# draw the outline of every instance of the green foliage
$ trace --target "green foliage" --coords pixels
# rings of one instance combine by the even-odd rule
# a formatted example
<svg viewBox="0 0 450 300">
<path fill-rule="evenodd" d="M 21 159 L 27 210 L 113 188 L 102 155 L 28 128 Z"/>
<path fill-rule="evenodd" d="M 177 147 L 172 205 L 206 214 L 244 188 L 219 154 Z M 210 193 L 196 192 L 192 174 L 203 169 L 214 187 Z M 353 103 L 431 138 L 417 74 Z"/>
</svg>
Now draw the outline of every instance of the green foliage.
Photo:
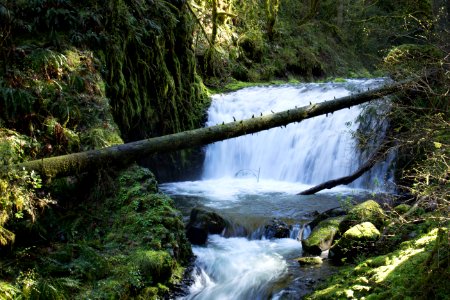
<svg viewBox="0 0 450 300">
<path fill-rule="evenodd" d="M 136 1 L 128 4 L 123 1 L 113 1 L 113 4 L 106 13 L 109 20 L 111 37 L 106 44 L 104 62 L 108 68 L 106 79 L 108 86 L 107 94 L 111 99 L 114 116 L 127 140 L 165 134 L 198 127 L 201 122 L 201 112 L 204 108 L 204 92 L 200 82 L 195 74 L 195 61 L 191 52 L 184 50 L 191 47 L 187 35 L 191 30 L 191 22 L 188 15 L 184 14 L 178 4 L 173 4 L 166 1 L 156 1 L 151 5 Z"/>
<path fill-rule="evenodd" d="M 419 74 L 423 73 L 429 69 L 435 69 L 439 67 L 440 63 L 440 59 L 443 55 L 442 51 L 434 45 L 403 44 L 393 48 L 388 52 L 383 61 L 385 70 L 394 78 L 403 78 L 409 76 L 412 74 Z M 420 61 L 420 64 L 416 62 Z"/>
<path fill-rule="evenodd" d="M 14 253 L 6 261 L 14 267 L 8 268 L 0 267 L 0 274 L 11 280 L 11 286 L 19 290 L 21 295 L 27 299 L 45 295 L 42 299 L 102 299 L 135 298 L 149 296 L 160 298 L 180 279 L 183 269 L 192 256 L 190 245 L 185 237 L 184 226 L 179 213 L 173 206 L 173 201 L 165 195 L 159 193 L 155 177 L 148 169 L 133 166 L 119 173 L 109 186 L 110 188 L 88 202 L 81 202 L 77 205 L 71 204 L 70 211 L 61 212 L 54 208 L 38 220 L 46 226 L 47 232 L 38 232 L 53 243 L 30 247 Z M 105 182 L 103 175 L 99 180 Z M 63 202 L 60 208 L 68 204 Z"/>
<path fill-rule="evenodd" d="M 402 244 L 401 248 L 385 255 L 364 259 L 355 266 L 348 266 L 328 280 L 325 286 L 319 288 L 304 299 L 338 299 L 342 298 L 371 299 L 427 299 L 431 298 L 444 299 L 450 290 L 445 281 L 449 274 L 450 268 L 448 250 L 448 241 L 444 241 L 443 237 L 448 235 L 448 228 L 436 229 L 420 236 L 409 242 Z M 433 268 L 432 264 L 439 264 L 439 268 Z"/>
<path fill-rule="evenodd" d="M 42 187 L 41 178 L 33 171 L 29 172 L 25 170 L 9 170 L 5 168 L 3 169 L 7 171 L 0 178 L 0 246 L 4 246 L 13 242 L 15 238 L 15 234 L 4 227 L 10 218 L 19 219 L 26 217 L 35 222 L 37 215 L 37 209 L 42 208 L 53 202 L 52 200 L 46 197 L 36 195 L 35 190 Z"/>
<path fill-rule="evenodd" d="M 22 116 L 30 114 L 33 110 L 33 106 L 36 100 L 36 98 L 28 91 L 10 87 L 7 86 L 1 78 L 0 80 L 0 118 L 7 122 L 17 122 Z"/>
</svg>

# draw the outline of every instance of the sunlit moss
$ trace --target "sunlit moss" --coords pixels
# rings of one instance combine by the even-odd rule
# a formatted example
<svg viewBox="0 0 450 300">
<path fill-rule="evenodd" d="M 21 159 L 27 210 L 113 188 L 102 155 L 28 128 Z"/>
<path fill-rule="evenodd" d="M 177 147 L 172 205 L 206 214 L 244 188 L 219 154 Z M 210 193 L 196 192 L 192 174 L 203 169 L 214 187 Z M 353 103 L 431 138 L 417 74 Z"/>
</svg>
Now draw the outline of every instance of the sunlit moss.
<svg viewBox="0 0 450 300">
<path fill-rule="evenodd" d="M 440 279 L 434 282 L 425 280 L 429 274 L 438 272 L 442 276 L 450 274 L 450 264 L 442 264 L 436 269 L 431 269 L 430 261 L 437 259 L 432 255 L 439 252 L 432 249 L 441 249 L 439 259 L 448 262 L 448 252 L 443 251 L 448 248 L 448 244 L 436 242 L 439 230 L 436 228 L 428 233 L 402 245 L 402 248 L 386 255 L 366 259 L 355 266 L 346 267 L 329 281 L 324 289 L 318 289 L 305 299 L 334 299 L 352 294 L 351 297 L 358 299 L 414 299 L 421 298 L 425 299 L 434 295 L 444 295 L 449 292 L 449 287 Z M 448 233 L 448 229 L 442 229 L 444 237 Z"/>
</svg>

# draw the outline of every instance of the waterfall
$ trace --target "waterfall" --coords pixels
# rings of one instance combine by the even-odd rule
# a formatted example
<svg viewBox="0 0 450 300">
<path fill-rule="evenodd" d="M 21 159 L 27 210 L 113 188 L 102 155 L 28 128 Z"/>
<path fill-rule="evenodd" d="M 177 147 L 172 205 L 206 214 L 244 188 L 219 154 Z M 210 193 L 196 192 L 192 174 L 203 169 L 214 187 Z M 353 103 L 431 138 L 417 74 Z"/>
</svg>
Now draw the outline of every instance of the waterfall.
<svg viewBox="0 0 450 300">
<path fill-rule="evenodd" d="M 358 168 L 360 154 L 351 133 L 358 129 L 359 123 L 355 121 L 363 109 L 359 105 L 327 115 L 320 116 L 280 128 L 276 128 L 255 134 L 240 137 L 212 144 L 207 147 L 206 151 L 203 174 L 203 180 L 229 177 L 248 176 L 263 179 L 310 184 L 316 184 L 332 179 L 347 175 Z M 345 96 L 357 91 L 376 87 L 384 82 L 380 78 L 369 80 L 350 80 L 344 83 L 307 84 L 247 88 L 233 93 L 221 95 L 215 95 L 208 112 L 207 127 L 227 122 L 268 114 Z M 360 180 L 356 187 L 364 187 L 365 182 Z"/>
<path fill-rule="evenodd" d="M 327 276 L 331 269 L 325 260 L 321 268 L 299 268 L 296 258 L 302 255 L 300 239 L 306 238 L 311 232 L 311 228 L 304 224 L 311 219 L 311 213 L 330 209 L 340 205 L 335 191 L 347 195 L 366 195 L 368 191 L 360 190 L 353 194 L 355 188 L 367 188 L 369 179 L 377 177 L 379 182 L 383 182 L 388 170 L 389 161 L 375 166 L 365 178 L 359 178 L 353 186 L 309 196 L 300 196 L 296 194 L 314 184 L 351 174 L 371 154 L 359 151 L 352 133 L 365 132 L 372 128 L 379 128 L 377 134 L 367 144 L 375 148 L 383 137 L 387 125 L 370 111 L 387 109 L 388 105 L 374 103 L 369 109 L 359 106 L 274 129 L 215 143 L 206 147 L 202 180 L 161 184 L 162 189 L 173 196 L 178 207 L 187 216 L 192 208 L 196 206 L 212 208 L 228 218 L 236 226 L 230 231 L 236 235 L 210 235 L 206 246 L 193 246 L 196 257 L 195 269 L 192 275 L 193 282 L 187 294 L 179 299 L 234 299 L 299 299 L 311 289 L 310 282 Z M 208 126 L 269 114 L 345 96 L 384 84 L 384 79 L 350 80 L 344 83 L 304 84 L 248 88 L 232 93 L 214 96 L 208 115 Z M 273 239 L 264 236 L 265 225 L 275 218 L 291 225 L 289 238 Z"/>
</svg>

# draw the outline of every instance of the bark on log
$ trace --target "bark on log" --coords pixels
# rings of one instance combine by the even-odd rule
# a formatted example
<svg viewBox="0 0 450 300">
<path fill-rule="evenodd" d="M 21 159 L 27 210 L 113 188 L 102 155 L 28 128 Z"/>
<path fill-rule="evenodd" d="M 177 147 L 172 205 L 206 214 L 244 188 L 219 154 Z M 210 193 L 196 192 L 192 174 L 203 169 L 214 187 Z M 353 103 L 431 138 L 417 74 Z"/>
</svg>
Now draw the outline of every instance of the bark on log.
<svg viewBox="0 0 450 300">
<path fill-rule="evenodd" d="M 142 140 L 100 149 L 47 158 L 25 162 L 16 166 L 29 170 L 33 170 L 48 178 L 61 177 L 99 169 L 110 166 L 124 166 L 133 162 L 140 158 L 159 152 L 174 151 L 204 145 L 215 142 L 261 131 L 295 122 L 299 122 L 306 119 L 329 113 L 373 100 L 398 91 L 406 87 L 411 80 L 390 85 L 361 93 L 340 98 L 268 115 L 256 117 L 250 119 L 182 132 L 169 135 Z"/>
</svg>

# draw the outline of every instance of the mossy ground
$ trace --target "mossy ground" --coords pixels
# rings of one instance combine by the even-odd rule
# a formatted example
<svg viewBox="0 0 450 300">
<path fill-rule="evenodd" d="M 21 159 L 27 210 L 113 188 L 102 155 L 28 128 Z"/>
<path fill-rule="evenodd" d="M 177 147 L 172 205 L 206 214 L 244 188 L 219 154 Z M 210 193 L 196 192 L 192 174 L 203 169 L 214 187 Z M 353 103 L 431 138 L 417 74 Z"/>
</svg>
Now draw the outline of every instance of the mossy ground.
<svg viewBox="0 0 450 300">
<path fill-rule="evenodd" d="M 322 288 L 318 288 L 315 292 L 305 298 L 308 299 L 447 299 L 450 292 L 448 281 L 450 275 L 449 234 L 448 228 L 434 229 L 408 242 L 402 243 L 399 249 L 384 255 L 362 259 L 357 265 L 345 267 L 342 271 L 332 277 Z"/>
<path fill-rule="evenodd" d="M 190 245 L 185 237 L 184 226 L 179 213 L 174 207 L 171 199 L 158 191 L 156 180 L 150 170 L 133 166 L 119 173 L 117 177 L 110 182 L 109 190 L 104 196 L 79 204 L 60 203 L 63 207 L 49 211 L 41 217 L 40 223 L 41 228 L 27 228 L 29 237 L 33 237 L 34 241 L 19 239 L 16 251 L 8 254 L 1 261 L 1 292 L 7 295 L 9 288 L 16 296 L 5 296 L 8 300 L 20 295 L 27 299 L 46 291 L 52 291 L 46 299 L 115 299 L 136 298 L 149 299 L 162 297 L 175 284 L 182 279 L 184 267 L 192 257 Z"/>
</svg>

